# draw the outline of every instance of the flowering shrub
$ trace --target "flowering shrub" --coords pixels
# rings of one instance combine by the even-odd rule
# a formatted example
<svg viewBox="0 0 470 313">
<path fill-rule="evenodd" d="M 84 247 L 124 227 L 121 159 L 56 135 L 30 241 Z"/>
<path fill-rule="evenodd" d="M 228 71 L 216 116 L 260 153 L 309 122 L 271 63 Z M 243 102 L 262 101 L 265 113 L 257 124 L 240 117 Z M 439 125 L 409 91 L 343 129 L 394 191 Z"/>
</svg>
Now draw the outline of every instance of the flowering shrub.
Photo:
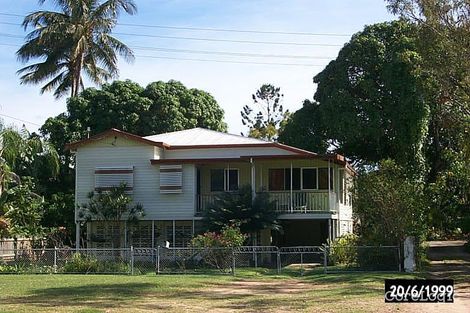
<svg viewBox="0 0 470 313">
<path fill-rule="evenodd" d="M 194 237 L 191 242 L 191 246 L 198 248 L 221 247 L 219 248 L 225 247 L 230 248 L 242 246 L 247 237 L 246 235 L 241 233 L 240 228 L 236 226 L 230 226 L 228 225 L 223 227 L 221 233 L 213 232 L 207 232 L 201 235 Z"/>
<path fill-rule="evenodd" d="M 242 234 L 238 226 L 223 226 L 221 233 L 211 232 L 207 232 L 201 235 L 194 237 L 191 242 L 192 247 L 201 249 L 200 253 L 203 259 L 206 264 L 223 272 L 230 271 L 232 264 L 232 253 L 234 248 L 242 246 L 247 237 L 243 234 Z"/>
</svg>

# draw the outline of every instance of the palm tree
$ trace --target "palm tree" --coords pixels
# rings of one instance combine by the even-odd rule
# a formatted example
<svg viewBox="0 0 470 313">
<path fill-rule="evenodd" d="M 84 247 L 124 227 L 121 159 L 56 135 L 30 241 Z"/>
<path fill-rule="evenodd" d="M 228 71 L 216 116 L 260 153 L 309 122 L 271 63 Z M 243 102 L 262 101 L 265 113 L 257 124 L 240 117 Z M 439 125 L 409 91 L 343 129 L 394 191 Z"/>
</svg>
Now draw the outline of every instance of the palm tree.
<svg viewBox="0 0 470 313">
<path fill-rule="evenodd" d="M 19 60 L 24 63 L 39 58 L 43 61 L 21 68 L 18 72 L 22 84 L 37 84 L 48 81 L 41 89 L 41 93 L 55 89 L 54 94 L 57 99 L 70 91 L 70 96 L 76 96 L 83 87 L 82 71 L 94 84 L 101 84 L 118 75 L 117 62 L 117 53 L 129 62 L 134 60 L 134 56 L 132 50 L 119 40 L 111 36 L 111 31 L 116 25 L 119 14 L 123 11 L 133 16 L 137 9 L 133 0 L 109 0 L 105 1 L 95 0 L 53 0 L 61 12 L 45 11 L 37 11 L 26 16 L 22 24 L 25 30 L 29 27 L 35 28 L 26 36 L 26 42 L 16 53 Z M 41 6 L 47 0 L 39 0 Z"/>
</svg>

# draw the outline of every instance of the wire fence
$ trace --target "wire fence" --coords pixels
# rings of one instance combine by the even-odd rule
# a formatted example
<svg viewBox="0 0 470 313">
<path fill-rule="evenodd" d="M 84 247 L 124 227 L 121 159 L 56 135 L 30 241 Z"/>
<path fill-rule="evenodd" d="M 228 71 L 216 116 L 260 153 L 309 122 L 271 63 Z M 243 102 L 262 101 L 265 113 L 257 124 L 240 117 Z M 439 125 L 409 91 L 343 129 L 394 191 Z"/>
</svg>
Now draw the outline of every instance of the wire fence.
<svg viewBox="0 0 470 313">
<path fill-rule="evenodd" d="M 279 274 L 284 273 L 291 273 L 304 274 L 365 271 L 394 272 L 401 270 L 400 250 L 395 246 L 324 246 L 277 247 L 273 246 L 247 246 L 232 248 L 195 248 L 191 247 L 179 248 L 136 248 L 132 247 L 124 249 L 96 249 L 84 248 L 80 249 L 66 248 L 38 249 L 27 248 L 4 250 L 0 258 L 0 273 L 40 273 L 59 274 L 63 273 L 100 274 L 127 274 L 131 275 L 154 274 L 181 274 L 214 273 L 235 275 L 237 271 L 245 269 L 263 269 L 267 273 Z"/>
</svg>

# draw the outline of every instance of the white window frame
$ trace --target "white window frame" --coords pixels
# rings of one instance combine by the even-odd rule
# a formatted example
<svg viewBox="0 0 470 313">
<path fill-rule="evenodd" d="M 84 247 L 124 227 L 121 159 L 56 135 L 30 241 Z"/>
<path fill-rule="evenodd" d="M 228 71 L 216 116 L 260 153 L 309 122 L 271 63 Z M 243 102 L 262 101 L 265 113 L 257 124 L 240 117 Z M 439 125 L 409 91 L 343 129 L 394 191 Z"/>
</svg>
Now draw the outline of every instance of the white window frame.
<svg viewBox="0 0 470 313">
<path fill-rule="evenodd" d="M 209 179 L 212 179 L 211 171 L 214 170 L 223 170 L 224 175 L 223 182 L 223 191 L 209 191 L 214 193 L 221 192 L 236 192 L 239 190 L 240 186 L 240 169 L 238 168 L 227 167 L 225 168 L 214 168 L 210 169 L 209 174 Z M 233 170 L 237 171 L 237 185 L 238 189 L 236 190 L 229 190 L 229 170 Z M 210 180 L 210 187 L 212 183 Z"/>
<path fill-rule="evenodd" d="M 311 191 L 318 190 L 318 167 L 301 167 L 301 183 L 300 190 L 305 191 Z M 304 189 L 303 186 L 303 176 L 304 178 L 303 171 L 305 169 L 315 169 L 316 175 L 316 188 L 310 189 Z"/>
<path fill-rule="evenodd" d="M 224 169 L 224 191 L 227 192 L 236 192 L 239 190 L 240 186 L 240 172 L 239 168 L 234 168 L 228 167 Z M 231 170 L 233 170 L 237 171 L 237 190 L 229 190 L 229 186 L 230 186 L 229 182 L 230 179 L 229 174 Z"/>
</svg>

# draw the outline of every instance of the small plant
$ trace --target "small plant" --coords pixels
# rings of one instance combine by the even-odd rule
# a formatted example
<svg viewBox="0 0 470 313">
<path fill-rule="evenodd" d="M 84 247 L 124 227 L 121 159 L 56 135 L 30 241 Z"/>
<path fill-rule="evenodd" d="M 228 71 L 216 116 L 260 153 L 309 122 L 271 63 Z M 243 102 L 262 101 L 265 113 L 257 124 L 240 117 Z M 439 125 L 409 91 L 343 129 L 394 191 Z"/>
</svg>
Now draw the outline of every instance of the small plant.
<svg viewBox="0 0 470 313">
<path fill-rule="evenodd" d="M 70 261 L 66 262 L 62 270 L 66 273 L 94 273 L 98 272 L 98 268 L 99 266 L 98 261 L 95 257 L 89 256 L 79 253 L 74 253 Z"/>
</svg>

